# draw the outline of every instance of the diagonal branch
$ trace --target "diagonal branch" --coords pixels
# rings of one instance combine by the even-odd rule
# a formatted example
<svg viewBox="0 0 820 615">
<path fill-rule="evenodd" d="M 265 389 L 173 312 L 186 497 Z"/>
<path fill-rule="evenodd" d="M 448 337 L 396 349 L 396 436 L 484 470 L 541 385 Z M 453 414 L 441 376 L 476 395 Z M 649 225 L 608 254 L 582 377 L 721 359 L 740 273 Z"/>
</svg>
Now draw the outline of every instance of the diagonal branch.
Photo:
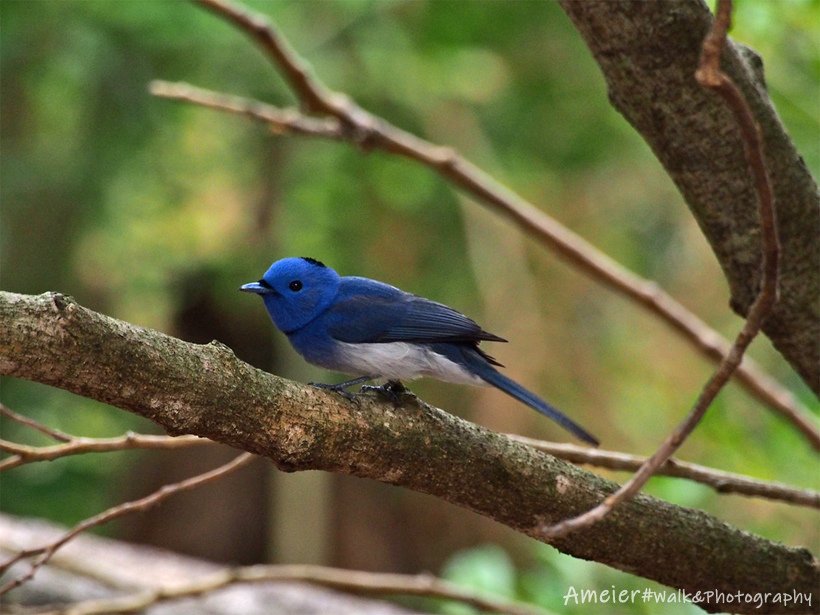
<svg viewBox="0 0 820 615">
<path fill-rule="evenodd" d="M 631 272 L 466 160 L 451 148 L 434 145 L 394 126 L 362 109 L 347 97 L 330 91 L 307 69 L 306 64 L 292 49 L 274 26 L 263 17 L 223 0 L 194 0 L 200 5 L 222 17 L 247 34 L 259 45 L 285 77 L 294 92 L 308 110 L 325 114 L 339 121 L 338 127 L 325 126 L 323 130 L 306 133 L 293 124 L 292 130 L 281 122 L 270 123 L 278 130 L 346 140 L 368 149 L 376 149 L 409 158 L 429 167 L 457 186 L 515 222 L 524 230 L 594 279 L 647 309 L 709 359 L 718 363 L 729 352 L 730 343 L 655 284 Z M 793 396 L 747 357 L 736 372 L 737 379 L 746 390 L 792 422 L 816 450 L 820 450 L 820 432 L 807 411 Z M 252 116 L 266 122 L 265 116 L 252 113 L 253 108 L 261 103 L 234 98 L 231 105 L 219 105 L 221 95 L 214 96 L 186 85 L 176 86 L 155 81 L 151 89 L 165 96 Z"/>
<path fill-rule="evenodd" d="M 651 477 L 671 458 L 697 426 L 718 394 L 742 361 L 744 353 L 761 329 L 763 323 L 777 301 L 780 246 L 777 231 L 775 208 L 771 186 L 764 158 L 762 140 L 751 111 L 742 94 L 728 76 L 719 69 L 720 52 L 724 45 L 731 15 L 731 0 L 718 0 L 718 13 L 712 29 L 704 41 L 701 63 L 695 75 L 701 85 L 713 89 L 723 97 L 732 110 L 742 134 L 745 150 L 756 185 L 763 243 L 761 289 L 750 310 L 747 318 L 730 351 L 707 382 L 689 414 L 666 439 L 655 453 L 645 462 L 631 479 L 601 503 L 585 513 L 544 528 L 545 535 L 552 537 L 562 536 L 599 522 L 625 501 L 635 496 Z"/>
<path fill-rule="evenodd" d="M 284 38 L 261 16 L 221 0 L 194 0 L 200 5 L 227 20 L 250 36 L 257 43 L 282 71 L 284 76 L 307 112 L 319 112 L 345 119 L 346 114 L 340 105 L 341 97 L 329 90 L 313 76 L 308 66 L 292 49 Z"/>
<path fill-rule="evenodd" d="M 226 346 L 216 343 L 199 346 L 98 314 L 57 293 L 34 297 L 0 292 L 0 374 L 24 378 L 59 387 L 142 415 L 172 434 L 191 433 L 271 458 L 279 468 L 289 471 L 312 469 L 339 472 L 389 483 L 432 495 L 491 518 L 543 542 L 542 526 L 589 509 L 616 490 L 618 485 L 543 453 L 407 397 L 399 409 L 367 397 L 351 403 L 339 396 L 278 378 L 240 362 Z M 563 552 L 637 574 L 686 591 L 800 592 L 820 601 L 820 566 L 807 550 L 787 547 L 740 530 L 703 512 L 672 505 L 641 494 L 624 503 L 603 521 L 572 536 L 548 541 Z M 800 612 L 799 605 L 766 604 L 766 612 Z M 719 611 L 723 603 L 716 593 L 703 608 Z M 739 612 L 760 612 L 750 605 L 730 605 Z"/>
</svg>

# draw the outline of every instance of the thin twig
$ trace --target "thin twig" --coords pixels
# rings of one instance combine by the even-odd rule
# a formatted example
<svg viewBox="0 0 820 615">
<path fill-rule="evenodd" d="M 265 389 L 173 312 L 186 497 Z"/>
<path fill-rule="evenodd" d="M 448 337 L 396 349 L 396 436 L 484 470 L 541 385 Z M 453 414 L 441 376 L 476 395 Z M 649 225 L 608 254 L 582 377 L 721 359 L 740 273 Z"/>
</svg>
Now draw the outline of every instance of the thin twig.
<svg viewBox="0 0 820 615">
<path fill-rule="evenodd" d="M 39 568 L 46 564 L 59 548 L 84 531 L 136 511 L 144 511 L 173 495 L 202 485 L 217 479 L 248 464 L 255 456 L 247 452 L 241 454 L 222 466 L 179 482 L 165 485 L 148 496 L 112 507 L 94 516 L 84 520 L 65 533 L 57 540 L 43 547 L 25 550 L 0 565 L 0 575 L 21 560 L 37 556 L 26 573 L 8 582 L 0 588 L 0 596 L 31 579 Z"/>
<path fill-rule="evenodd" d="M 514 615 L 547 615 L 545 611 L 531 606 L 494 599 L 458 586 L 428 574 L 410 575 L 365 572 L 309 565 L 285 565 L 277 566 L 258 565 L 224 570 L 191 582 L 142 592 L 117 598 L 93 600 L 77 603 L 58 610 L 39 611 L 39 615 L 81 615 L 110 614 L 141 612 L 161 602 L 194 597 L 213 592 L 238 583 L 283 582 L 302 582 L 357 594 L 382 596 L 387 595 L 404 595 L 453 600 L 486 612 Z"/>
<path fill-rule="evenodd" d="M 316 118 L 305 115 L 294 109 L 283 109 L 251 99 L 206 90 L 182 83 L 171 83 L 155 79 L 149 85 L 150 93 L 159 97 L 194 103 L 198 105 L 242 115 L 266 123 L 276 134 L 292 134 L 328 138 L 340 140 L 346 138 L 339 121 L 333 118 Z"/>
<path fill-rule="evenodd" d="M 287 42 L 269 23 L 264 17 L 220 0 L 195 0 L 199 4 L 232 23 L 251 37 L 259 45 L 281 70 L 302 104 L 308 112 L 325 112 L 335 116 L 337 112 L 330 102 L 335 95 L 313 76 L 308 66 L 290 47 Z"/>
<path fill-rule="evenodd" d="M 731 0 L 718 0 L 717 16 L 710 32 L 704 42 L 700 65 L 695 76 L 701 85 L 713 89 L 724 98 L 734 115 L 740 129 L 746 154 L 754 179 L 758 201 L 762 241 L 761 288 L 749 311 L 747 318 L 730 351 L 707 382 L 689 414 L 628 482 L 594 508 L 578 516 L 543 528 L 543 536 L 552 539 L 588 526 L 602 519 L 620 503 L 634 496 L 652 476 L 677 450 L 700 422 L 714 399 L 740 364 L 746 349 L 759 332 L 764 321 L 777 301 L 778 291 L 779 244 L 773 195 L 763 152 L 761 135 L 750 108 L 742 95 L 730 78 L 721 71 L 719 65 L 720 51 L 725 43 L 731 15 Z"/>
<path fill-rule="evenodd" d="M 129 432 L 122 436 L 109 438 L 95 438 L 73 437 L 67 442 L 52 446 L 36 447 L 0 440 L 0 450 L 13 454 L 0 462 L 0 472 L 25 464 L 40 461 L 51 461 L 62 457 L 93 452 L 106 452 L 136 449 L 167 449 L 212 443 L 210 440 L 193 435 L 186 435 L 175 437 L 160 435 L 151 435 Z"/>
<path fill-rule="evenodd" d="M 820 492 L 775 482 L 759 480 L 744 475 L 722 471 L 716 469 L 670 458 L 657 470 L 656 474 L 685 479 L 707 485 L 719 493 L 759 497 L 813 508 L 820 509 Z M 619 452 L 590 448 L 567 443 L 557 443 L 538 440 L 518 435 L 508 434 L 511 439 L 528 445 L 575 464 L 584 464 L 607 469 L 625 471 L 636 471 L 647 461 L 646 457 Z"/>
<path fill-rule="evenodd" d="M 60 442 L 67 442 L 72 440 L 72 436 L 56 429 L 34 420 L 29 417 L 16 413 L 0 402 L 0 414 L 11 420 L 36 430 Z"/>
<path fill-rule="evenodd" d="M 325 114 L 340 121 L 338 126 L 327 125 L 323 130 L 299 133 L 335 139 L 345 139 L 363 148 L 380 150 L 409 158 L 429 167 L 454 184 L 513 220 L 526 232 L 535 237 L 592 278 L 649 310 L 712 361 L 719 362 L 730 352 L 730 343 L 653 282 L 636 275 L 512 191 L 502 185 L 450 148 L 436 145 L 417 137 L 362 109 L 347 97 L 331 91 L 310 72 L 305 61 L 297 55 L 273 25 L 262 16 L 222 0 L 194 0 L 199 4 L 231 23 L 250 36 L 263 50 L 286 79 L 307 111 Z M 807 409 L 798 402 L 793 395 L 747 357 L 736 371 L 736 377 L 748 392 L 792 422 L 816 450 L 820 450 L 820 432 Z M 244 101 L 244 110 L 208 103 L 188 97 L 173 97 L 166 91 L 163 95 L 266 120 L 249 112 L 256 101 Z M 282 123 L 273 122 L 276 129 L 282 131 Z M 200 95 L 209 93 L 198 89 Z M 297 132 L 296 125 L 290 131 Z"/>
</svg>

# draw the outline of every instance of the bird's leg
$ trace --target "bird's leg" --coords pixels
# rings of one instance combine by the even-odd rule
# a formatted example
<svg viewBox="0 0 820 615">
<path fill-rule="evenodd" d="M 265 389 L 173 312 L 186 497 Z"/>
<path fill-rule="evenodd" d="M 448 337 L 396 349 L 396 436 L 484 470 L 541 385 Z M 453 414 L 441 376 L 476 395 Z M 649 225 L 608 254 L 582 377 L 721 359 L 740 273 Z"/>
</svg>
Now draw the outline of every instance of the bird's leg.
<svg viewBox="0 0 820 615">
<path fill-rule="evenodd" d="M 366 382 L 372 380 L 374 376 L 365 375 L 346 381 L 340 383 L 332 384 L 312 382 L 307 383 L 311 386 L 321 389 L 327 390 L 338 393 L 350 401 L 355 400 L 355 395 L 346 390 L 348 387 Z"/>
<path fill-rule="evenodd" d="M 408 394 L 413 395 L 399 380 L 389 380 L 380 386 L 368 385 L 364 385 L 360 388 L 360 392 L 375 392 L 385 397 L 397 406 L 399 403 L 402 395 Z"/>
</svg>

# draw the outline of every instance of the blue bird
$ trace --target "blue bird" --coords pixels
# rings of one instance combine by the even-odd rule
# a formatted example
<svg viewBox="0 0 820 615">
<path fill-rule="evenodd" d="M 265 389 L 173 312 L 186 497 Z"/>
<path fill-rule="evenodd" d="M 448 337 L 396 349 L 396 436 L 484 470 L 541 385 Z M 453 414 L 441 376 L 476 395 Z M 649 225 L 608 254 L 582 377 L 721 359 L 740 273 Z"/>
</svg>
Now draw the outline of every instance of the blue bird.
<svg viewBox="0 0 820 615">
<path fill-rule="evenodd" d="M 408 293 L 385 283 L 362 277 L 343 277 L 316 259 L 304 257 L 291 257 L 274 262 L 260 280 L 241 286 L 240 290 L 260 295 L 275 326 L 285 334 L 296 351 L 308 362 L 330 370 L 356 375 L 355 379 L 334 385 L 316 385 L 344 393 L 346 387 L 378 378 L 399 381 L 426 376 L 449 382 L 477 385 L 492 385 L 553 420 L 582 440 L 597 446 L 598 440 L 558 410 L 495 369 L 500 364 L 478 347 L 481 341 L 507 342 L 503 338 L 484 331 L 476 322 L 448 306 Z"/>
</svg>

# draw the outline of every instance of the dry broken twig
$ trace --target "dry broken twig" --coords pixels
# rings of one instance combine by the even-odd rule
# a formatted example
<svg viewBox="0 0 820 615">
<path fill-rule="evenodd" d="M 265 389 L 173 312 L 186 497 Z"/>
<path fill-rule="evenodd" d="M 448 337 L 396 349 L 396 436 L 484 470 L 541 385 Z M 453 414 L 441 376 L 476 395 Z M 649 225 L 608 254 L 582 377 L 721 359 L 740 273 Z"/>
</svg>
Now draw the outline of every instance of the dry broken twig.
<svg viewBox="0 0 820 615">
<path fill-rule="evenodd" d="M 315 136 L 351 142 L 365 149 L 376 149 L 409 158 L 427 166 L 454 184 L 514 221 L 525 231 L 555 251 L 573 265 L 606 286 L 644 307 L 664 322 L 705 356 L 718 363 L 729 353 L 731 343 L 652 282 L 642 278 L 620 265 L 608 256 L 467 161 L 451 148 L 438 146 L 413 135 L 364 110 L 344 95 L 331 91 L 312 74 L 304 60 L 297 55 L 277 30 L 263 17 L 223 0 L 194 0 L 199 4 L 231 23 L 250 36 L 264 51 L 284 77 L 307 112 L 322 115 L 319 119 L 255 101 L 202 90 L 186 84 L 173 84 L 155 81 L 151 85 L 152 92 L 159 96 L 189 102 L 244 115 L 265 122 L 277 132 Z M 816 450 L 820 450 L 820 433 L 809 412 L 783 387 L 747 356 L 735 372 L 737 379 L 748 392 L 792 422 Z"/>
<path fill-rule="evenodd" d="M 703 388 L 692 410 L 655 452 L 641 467 L 632 478 L 599 505 L 580 515 L 543 528 L 545 537 L 552 539 L 588 526 L 601 520 L 622 502 L 634 496 L 683 443 L 697 426 L 720 391 L 740 364 L 749 345 L 760 331 L 764 320 L 771 311 L 778 298 L 778 276 L 779 248 L 774 200 L 762 147 L 760 132 L 748 104 L 730 78 L 721 71 L 719 65 L 720 51 L 725 43 L 731 15 L 731 0 L 718 0 L 717 17 L 703 44 L 703 53 L 696 77 L 701 85 L 713 89 L 724 98 L 734 114 L 742 135 L 747 158 L 756 185 L 763 247 L 760 290 L 749 312 L 745 323 L 728 353 Z"/>
<path fill-rule="evenodd" d="M 33 577 L 37 570 L 48 562 L 57 550 L 82 532 L 133 512 L 146 510 L 173 495 L 202 485 L 222 477 L 246 465 L 256 457 L 250 453 L 242 453 L 231 461 L 215 469 L 178 482 L 165 485 L 148 496 L 112 507 L 79 523 L 57 540 L 45 546 L 20 552 L 0 565 L 0 576 L 14 564 L 25 559 L 36 557 L 27 572 L 5 583 L 0 589 L 0 596 L 24 583 Z"/>
</svg>

